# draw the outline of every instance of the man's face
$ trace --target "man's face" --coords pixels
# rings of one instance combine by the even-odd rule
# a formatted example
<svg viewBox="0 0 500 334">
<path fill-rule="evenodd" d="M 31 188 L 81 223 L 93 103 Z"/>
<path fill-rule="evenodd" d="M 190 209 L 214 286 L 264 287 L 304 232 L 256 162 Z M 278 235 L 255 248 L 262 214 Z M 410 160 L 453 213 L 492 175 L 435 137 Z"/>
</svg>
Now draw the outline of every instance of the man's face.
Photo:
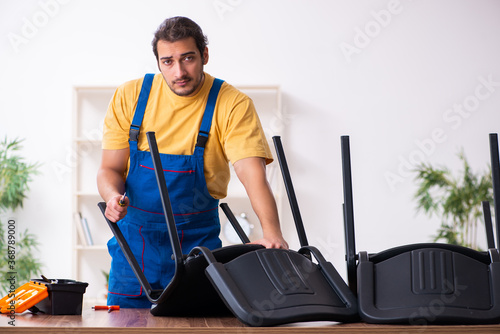
<svg viewBox="0 0 500 334">
<path fill-rule="evenodd" d="M 199 51 L 193 38 L 191 37 L 174 42 L 170 42 L 159 40 L 157 44 L 159 68 L 163 76 L 165 81 L 171 90 L 176 94 L 180 96 L 192 96 L 196 94 L 201 87 L 203 80 L 203 67 L 208 61 L 208 49 L 205 47 L 203 58 Z"/>
</svg>

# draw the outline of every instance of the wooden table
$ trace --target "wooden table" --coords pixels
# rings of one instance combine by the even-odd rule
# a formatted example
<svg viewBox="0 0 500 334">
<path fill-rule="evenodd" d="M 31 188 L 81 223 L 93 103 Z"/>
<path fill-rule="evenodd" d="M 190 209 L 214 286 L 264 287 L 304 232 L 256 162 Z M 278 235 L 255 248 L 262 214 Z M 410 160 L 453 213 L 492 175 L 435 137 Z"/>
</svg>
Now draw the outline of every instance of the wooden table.
<svg viewBox="0 0 500 334">
<path fill-rule="evenodd" d="M 309 333 L 384 333 L 388 334 L 425 333 L 500 333 L 500 325 L 460 326 L 415 326 L 393 325 L 372 325 L 363 323 L 347 324 L 342 324 L 331 322 L 298 323 L 274 327 L 247 327 L 235 318 L 231 317 L 223 318 L 200 318 L 164 317 L 156 317 L 151 315 L 148 309 L 123 309 L 109 313 L 105 311 L 95 311 L 87 307 L 80 316 L 67 316 L 61 315 L 55 316 L 39 314 L 34 315 L 29 312 L 15 315 L 15 327 L 8 324 L 11 320 L 8 315 L 0 314 L 0 333 L 27 333 L 31 334 L 48 333 L 95 333 L 99 334 L 130 333 L 210 333 L 214 334 L 233 333 L 249 334 L 258 333 L 268 333 L 272 334 L 283 333 L 289 334 L 298 333 L 302 334 Z"/>
</svg>

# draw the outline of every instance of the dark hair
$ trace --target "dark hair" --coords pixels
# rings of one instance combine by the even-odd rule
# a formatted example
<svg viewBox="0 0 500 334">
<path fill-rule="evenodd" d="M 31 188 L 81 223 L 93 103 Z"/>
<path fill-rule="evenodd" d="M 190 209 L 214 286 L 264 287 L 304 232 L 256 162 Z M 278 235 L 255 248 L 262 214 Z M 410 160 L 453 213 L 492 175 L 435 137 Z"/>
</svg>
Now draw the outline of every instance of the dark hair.
<svg viewBox="0 0 500 334">
<path fill-rule="evenodd" d="M 155 32 L 153 42 L 152 40 L 153 51 L 157 60 L 158 60 L 158 54 L 157 43 L 161 40 L 169 42 L 175 42 L 186 38 L 193 37 L 197 47 L 200 52 L 202 59 L 205 48 L 208 43 L 207 37 L 204 35 L 200 26 L 190 19 L 185 17 L 178 16 L 166 19 L 158 28 Z"/>
</svg>

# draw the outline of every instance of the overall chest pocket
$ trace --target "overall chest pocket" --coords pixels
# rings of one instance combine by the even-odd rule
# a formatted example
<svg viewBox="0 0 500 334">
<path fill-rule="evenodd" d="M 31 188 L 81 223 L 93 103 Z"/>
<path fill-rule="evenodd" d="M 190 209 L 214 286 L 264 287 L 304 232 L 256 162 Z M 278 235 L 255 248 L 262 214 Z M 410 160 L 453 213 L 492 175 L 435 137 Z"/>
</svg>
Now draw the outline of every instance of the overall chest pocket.
<svg viewBox="0 0 500 334">
<path fill-rule="evenodd" d="M 187 166 L 176 164 L 170 164 L 162 162 L 164 175 L 174 215 L 175 214 L 187 214 L 193 212 L 193 200 L 196 193 L 196 169 L 191 166 Z M 139 170 L 141 175 L 141 179 L 136 186 L 143 189 L 143 194 L 139 194 L 145 210 L 156 212 L 163 213 L 161 200 L 155 174 L 153 167 L 146 164 L 139 164 Z"/>
</svg>

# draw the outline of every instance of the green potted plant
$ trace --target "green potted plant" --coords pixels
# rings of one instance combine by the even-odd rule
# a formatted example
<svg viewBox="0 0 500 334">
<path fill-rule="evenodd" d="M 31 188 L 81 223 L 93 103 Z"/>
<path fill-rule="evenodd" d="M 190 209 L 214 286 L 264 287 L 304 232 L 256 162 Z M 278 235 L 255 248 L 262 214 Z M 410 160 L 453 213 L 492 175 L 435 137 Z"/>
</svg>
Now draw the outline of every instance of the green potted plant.
<svg viewBox="0 0 500 334">
<path fill-rule="evenodd" d="M 483 221 L 482 201 L 493 203 L 491 171 L 490 167 L 484 172 L 476 173 L 472 171 L 462 149 L 458 155 L 463 165 L 463 169 L 458 176 L 453 176 L 450 170 L 444 167 L 434 167 L 428 164 L 422 164 L 416 169 L 417 175 L 416 180 L 419 186 L 415 195 L 418 211 L 423 211 L 430 216 L 434 214 L 441 218 L 441 224 L 435 237 L 434 242 L 442 240 L 448 243 L 478 249 L 477 240 L 477 227 Z"/>
<path fill-rule="evenodd" d="M 35 253 L 38 243 L 34 235 L 29 233 L 27 229 L 23 231 L 18 231 L 17 228 L 15 218 L 9 218 L 14 213 L 16 209 L 21 208 L 29 190 L 29 184 L 32 180 L 32 176 L 38 173 L 39 163 L 28 163 L 17 153 L 20 149 L 22 140 L 16 139 L 9 141 L 6 137 L 0 144 L 0 255 L 0 290 L 4 295 L 11 290 L 14 285 L 16 287 L 29 281 L 34 276 L 38 276 L 41 266 L 40 261 L 36 258 Z"/>
</svg>

